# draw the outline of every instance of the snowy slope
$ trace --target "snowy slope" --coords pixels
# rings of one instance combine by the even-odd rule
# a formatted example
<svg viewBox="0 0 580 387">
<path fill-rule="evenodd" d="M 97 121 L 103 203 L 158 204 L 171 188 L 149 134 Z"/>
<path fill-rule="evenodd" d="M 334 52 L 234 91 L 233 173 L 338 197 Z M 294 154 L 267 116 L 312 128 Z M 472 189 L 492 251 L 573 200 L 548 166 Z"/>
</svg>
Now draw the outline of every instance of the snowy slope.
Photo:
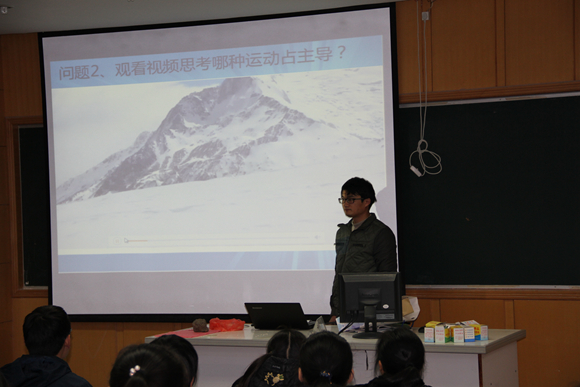
<svg viewBox="0 0 580 387">
<path fill-rule="evenodd" d="M 97 180 L 98 182 L 111 171 L 118 167 L 121 162 L 135 153 L 141 148 L 151 133 L 145 131 L 139 135 L 132 146 L 126 149 L 120 151 L 113 154 L 97 165 L 78 176 L 70 179 L 65 182 L 57 188 L 57 203 L 63 203 L 73 201 L 82 200 L 92 196 L 92 188 Z"/>
</svg>

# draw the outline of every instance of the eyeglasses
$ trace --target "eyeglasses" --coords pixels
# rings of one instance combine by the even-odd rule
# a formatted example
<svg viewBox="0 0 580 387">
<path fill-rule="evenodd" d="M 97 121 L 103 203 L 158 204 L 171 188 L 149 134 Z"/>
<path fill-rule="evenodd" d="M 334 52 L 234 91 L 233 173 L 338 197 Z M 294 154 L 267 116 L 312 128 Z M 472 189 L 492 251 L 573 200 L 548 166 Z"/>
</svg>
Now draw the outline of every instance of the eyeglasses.
<svg viewBox="0 0 580 387">
<path fill-rule="evenodd" d="M 353 204 L 356 200 L 365 200 L 362 198 L 338 198 L 338 202 L 341 204 L 345 203 L 345 202 L 349 204 Z"/>
</svg>

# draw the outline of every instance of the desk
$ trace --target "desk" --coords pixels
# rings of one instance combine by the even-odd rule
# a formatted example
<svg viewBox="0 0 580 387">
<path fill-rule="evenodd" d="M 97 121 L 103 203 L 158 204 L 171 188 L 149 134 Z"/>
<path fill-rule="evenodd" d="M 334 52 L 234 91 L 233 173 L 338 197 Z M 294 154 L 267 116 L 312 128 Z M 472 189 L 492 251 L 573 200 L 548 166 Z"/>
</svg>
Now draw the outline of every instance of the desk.
<svg viewBox="0 0 580 387">
<path fill-rule="evenodd" d="M 489 333 L 489 340 L 470 343 L 454 343 L 438 344 L 424 343 L 426 352 L 426 366 L 424 372 L 425 383 L 435 387 L 473 387 L 492 386 L 513 387 L 519 386 L 517 352 L 517 342 L 527 336 L 525 330 L 491 329 Z M 229 387 L 246 369 L 252 361 L 263 354 L 268 341 L 276 331 L 256 330 L 248 326 L 242 331 L 217 333 L 188 339 L 197 350 L 199 357 L 198 387 Z M 353 339 L 351 334 L 344 332 L 343 336 L 349 342 L 353 351 L 355 378 L 356 383 L 366 383 L 374 377 L 374 352 L 376 340 Z M 144 339 L 147 343 L 152 341 L 155 337 L 151 336 Z M 415 330 L 419 337 L 423 340 L 423 335 Z M 329 329 L 336 331 L 336 326 L 330 326 Z M 302 331 L 307 335 L 311 332 Z"/>
</svg>

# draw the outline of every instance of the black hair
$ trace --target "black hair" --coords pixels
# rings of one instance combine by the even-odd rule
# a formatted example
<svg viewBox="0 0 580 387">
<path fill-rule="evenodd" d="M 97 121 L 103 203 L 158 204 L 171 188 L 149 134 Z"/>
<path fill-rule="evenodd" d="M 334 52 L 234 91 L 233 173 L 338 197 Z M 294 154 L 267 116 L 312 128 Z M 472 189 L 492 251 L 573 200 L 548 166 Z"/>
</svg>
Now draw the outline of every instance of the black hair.
<svg viewBox="0 0 580 387">
<path fill-rule="evenodd" d="M 356 194 L 360 195 L 363 200 L 369 198 L 371 201 L 369 208 L 376 202 L 376 198 L 374 189 L 372 185 L 369 181 L 359 177 L 353 177 L 344 183 L 341 189 L 341 196 L 343 191 L 345 191 L 349 194 Z"/>
<path fill-rule="evenodd" d="M 288 359 L 298 359 L 299 357 L 301 347 L 306 338 L 300 331 L 291 329 L 283 329 L 278 332 L 268 341 L 267 348 L 267 352 L 275 356 Z"/>
<path fill-rule="evenodd" d="M 289 329 L 283 329 L 272 336 L 268 342 L 267 347 L 267 353 L 261 356 L 250 364 L 244 375 L 234 382 L 233 386 L 240 387 L 248 387 L 252 378 L 255 374 L 270 357 L 277 357 L 285 359 L 294 360 L 298 362 L 301 347 L 306 338 L 300 331 Z M 297 382 L 297 373 L 295 376 Z"/>
<path fill-rule="evenodd" d="M 376 352 L 376 369 L 379 368 L 379 361 L 381 362 L 383 374 L 379 377 L 385 381 L 387 385 L 395 387 L 414 387 L 425 386 L 421 376 L 425 361 L 425 351 L 423 343 L 415 333 L 405 326 L 396 326 L 383 333 L 377 343 Z"/>
<path fill-rule="evenodd" d="M 161 336 L 153 340 L 150 344 L 163 346 L 171 351 L 178 356 L 184 361 L 190 382 L 197 380 L 198 362 L 198 355 L 193 345 L 184 338 L 173 334 Z"/>
<path fill-rule="evenodd" d="M 71 325 L 67 314 L 62 307 L 51 305 L 45 305 L 37 308 L 25 317 L 23 327 L 24 341 L 30 355 L 45 356 L 56 356 L 62 348 L 66 339 L 71 331 Z"/>
<path fill-rule="evenodd" d="M 300 352 L 300 367 L 305 384 L 314 386 L 337 385 L 345 386 L 348 382 L 352 371 L 353 359 L 352 351 L 349 344 L 344 338 L 332 332 L 327 331 L 323 331 L 311 335 L 304 343 Z"/>
<path fill-rule="evenodd" d="M 125 348 L 120 352 L 113 366 L 110 374 L 109 383 L 109 387 L 188 387 L 190 382 L 187 378 L 187 373 L 183 361 L 162 345 L 139 344 L 141 345 L 132 345 Z"/>
</svg>

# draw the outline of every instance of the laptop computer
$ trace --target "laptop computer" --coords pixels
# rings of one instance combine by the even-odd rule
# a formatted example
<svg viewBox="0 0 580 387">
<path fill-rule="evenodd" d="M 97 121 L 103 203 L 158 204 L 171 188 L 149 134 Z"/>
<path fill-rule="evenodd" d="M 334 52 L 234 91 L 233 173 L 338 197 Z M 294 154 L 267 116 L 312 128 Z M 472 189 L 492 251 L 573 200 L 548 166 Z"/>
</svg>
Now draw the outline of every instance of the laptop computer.
<svg viewBox="0 0 580 387">
<path fill-rule="evenodd" d="M 264 329 L 271 330 L 289 328 L 300 330 L 312 329 L 314 325 L 314 321 L 308 321 L 304 313 L 300 303 L 266 303 L 250 302 L 245 304 L 246 309 L 250 317 L 252 323 L 256 329 Z"/>
</svg>

